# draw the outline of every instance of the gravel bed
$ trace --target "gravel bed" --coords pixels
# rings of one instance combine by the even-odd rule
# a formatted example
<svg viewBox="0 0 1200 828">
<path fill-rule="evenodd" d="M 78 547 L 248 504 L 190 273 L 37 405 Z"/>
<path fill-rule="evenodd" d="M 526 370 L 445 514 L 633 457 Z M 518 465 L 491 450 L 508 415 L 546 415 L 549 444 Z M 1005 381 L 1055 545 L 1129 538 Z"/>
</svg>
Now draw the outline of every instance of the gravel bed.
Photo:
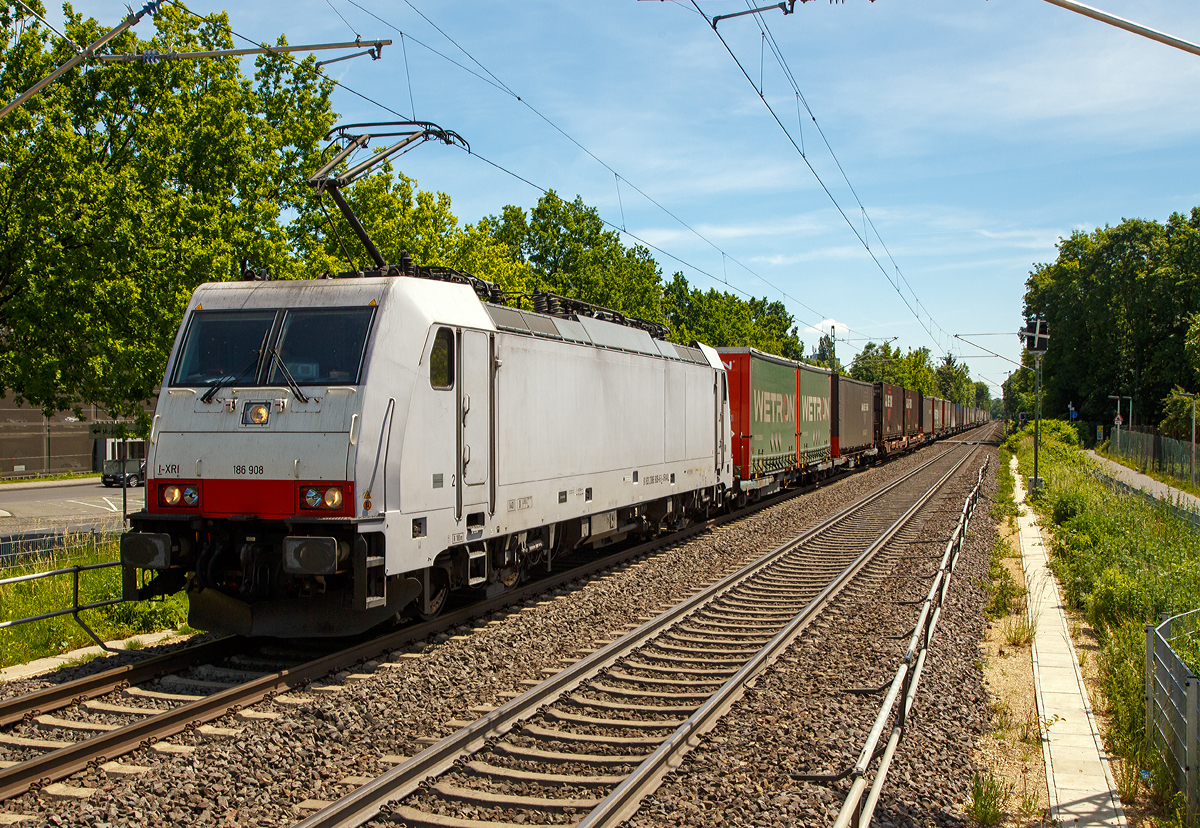
<svg viewBox="0 0 1200 828">
<path fill-rule="evenodd" d="M 832 825 L 851 782 L 847 780 L 819 784 L 795 779 L 792 774 L 840 773 L 855 764 L 885 694 L 850 694 L 848 687 L 876 687 L 891 682 L 921 606 L 890 603 L 924 598 L 970 485 L 956 482 L 918 529 L 909 531 L 916 543 L 900 554 L 926 557 L 892 557 L 893 575 L 874 584 L 873 591 L 851 590 L 856 600 L 841 602 L 814 625 L 757 684 L 627 823 L 631 828 L 660 828 L 664 826 L 741 824 L 759 826 Z M 987 729 L 988 714 L 978 661 L 978 644 L 984 629 L 982 586 L 995 529 L 989 513 L 990 499 L 980 498 L 922 676 L 912 720 L 890 769 L 872 824 L 883 826 L 966 826 L 974 743 Z M 982 492 L 989 497 L 995 490 L 996 453 L 991 448 L 992 464 Z"/>
<path fill-rule="evenodd" d="M 96 658 L 82 664 L 73 665 L 26 678 L 0 682 L 0 700 L 12 698 L 109 670 L 139 662 L 149 655 L 161 655 L 170 653 L 185 647 L 197 645 L 219 637 L 209 632 L 186 637 L 173 638 L 168 642 L 135 650 L 123 651 Z"/>
<path fill-rule="evenodd" d="M 394 765 L 383 756 L 410 756 L 424 747 L 423 739 L 444 737 L 458 728 L 452 721 L 477 718 L 471 707 L 497 705 L 545 677 L 543 670 L 578 656 L 595 641 L 615 639 L 648 613 L 683 599 L 932 456 L 928 450 L 852 476 L 669 548 L 636 563 L 555 592 L 553 600 L 534 601 L 411 645 L 408 657 L 394 653 L 386 664 L 367 662 L 320 683 L 343 686 L 334 692 L 298 691 L 254 708 L 279 714 L 279 719 L 243 721 L 231 714 L 211 724 L 241 730 L 235 737 L 211 738 L 189 731 L 168 741 L 196 748 L 192 753 L 171 756 L 140 748 L 119 761 L 152 768 L 145 774 L 124 777 L 93 769 L 72 776 L 66 784 L 99 788 L 86 802 L 56 801 L 32 793 L 0 805 L 0 812 L 44 814 L 48 820 L 23 823 L 68 826 L 213 824 L 226 821 L 242 825 L 283 826 L 297 821 L 295 805 L 308 798 L 333 800 L 353 789 L 339 783 L 348 776 L 376 776 Z M 346 682 L 350 672 L 375 672 L 368 680 Z"/>
</svg>

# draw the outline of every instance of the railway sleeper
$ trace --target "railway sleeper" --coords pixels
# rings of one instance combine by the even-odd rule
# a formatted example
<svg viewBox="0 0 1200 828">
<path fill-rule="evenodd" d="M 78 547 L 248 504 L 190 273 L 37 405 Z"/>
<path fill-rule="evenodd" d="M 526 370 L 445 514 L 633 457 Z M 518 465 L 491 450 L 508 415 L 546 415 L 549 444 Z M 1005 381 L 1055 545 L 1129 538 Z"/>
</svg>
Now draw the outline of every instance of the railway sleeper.
<svg viewBox="0 0 1200 828">
<path fill-rule="evenodd" d="M 663 740 L 658 737 L 621 737 L 565 731 L 529 723 L 525 723 L 521 728 L 522 733 L 531 737 L 544 741 L 572 743 L 599 744 L 635 748 L 640 747 L 653 749 L 658 747 Z"/>
<path fill-rule="evenodd" d="M 464 767 L 479 775 L 497 779 L 524 782 L 531 782 L 546 786 L 568 785 L 578 787 L 609 787 L 617 785 L 624 780 L 625 776 L 607 775 L 554 774 L 506 767 L 490 764 L 482 761 L 475 760 L 465 763 Z"/>
<path fill-rule="evenodd" d="M 541 712 L 544 717 L 571 724 L 612 728 L 617 729 L 645 729 L 649 730 L 664 729 L 673 729 L 682 724 L 684 720 L 676 719 L 648 720 L 630 719 L 608 719 L 585 716 L 567 713 L 554 707 L 549 707 Z"/>
<path fill-rule="evenodd" d="M 501 741 L 489 746 L 492 752 L 506 755 L 514 759 L 533 762 L 574 763 L 601 766 L 623 766 L 631 768 L 636 767 L 645 759 L 645 755 L 635 754 L 605 754 L 571 753 L 533 748 L 516 745 L 506 741 Z"/>
</svg>

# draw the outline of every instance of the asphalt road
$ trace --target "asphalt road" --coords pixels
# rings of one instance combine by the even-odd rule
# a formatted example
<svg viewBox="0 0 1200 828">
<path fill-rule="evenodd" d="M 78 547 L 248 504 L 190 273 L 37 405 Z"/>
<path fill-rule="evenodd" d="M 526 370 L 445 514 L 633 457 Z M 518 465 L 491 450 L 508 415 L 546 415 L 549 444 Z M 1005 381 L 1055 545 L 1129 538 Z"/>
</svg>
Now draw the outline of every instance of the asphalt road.
<svg viewBox="0 0 1200 828">
<path fill-rule="evenodd" d="M 106 488 L 97 479 L 84 482 L 69 481 L 70 485 L 58 485 L 39 488 L 13 488 L 13 484 L 0 485 L 0 534 L 5 531 L 4 521 L 8 518 L 26 519 L 49 518 L 60 519 L 74 517 L 86 520 L 120 515 L 122 511 L 122 492 L 120 488 Z M 139 511 L 144 504 L 144 487 L 127 489 L 127 512 Z M 22 525 L 28 525 L 28 520 L 21 520 Z"/>
</svg>

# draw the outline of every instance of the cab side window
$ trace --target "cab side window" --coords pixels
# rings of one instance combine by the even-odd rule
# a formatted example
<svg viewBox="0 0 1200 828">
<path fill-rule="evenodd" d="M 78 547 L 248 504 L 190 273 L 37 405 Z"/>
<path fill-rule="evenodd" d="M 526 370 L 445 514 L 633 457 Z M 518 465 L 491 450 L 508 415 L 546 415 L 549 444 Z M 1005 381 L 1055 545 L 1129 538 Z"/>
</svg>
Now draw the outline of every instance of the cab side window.
<svg viewBox="0 0 1200 828">
<path fill-rule="evenodd" d="M 454 336 L 452 330 L 443 327 L 438 330 L 430 353 L 430 385 L 436 389 L 449 389 L 453 387 L 454 381 Z"/>
</svg>

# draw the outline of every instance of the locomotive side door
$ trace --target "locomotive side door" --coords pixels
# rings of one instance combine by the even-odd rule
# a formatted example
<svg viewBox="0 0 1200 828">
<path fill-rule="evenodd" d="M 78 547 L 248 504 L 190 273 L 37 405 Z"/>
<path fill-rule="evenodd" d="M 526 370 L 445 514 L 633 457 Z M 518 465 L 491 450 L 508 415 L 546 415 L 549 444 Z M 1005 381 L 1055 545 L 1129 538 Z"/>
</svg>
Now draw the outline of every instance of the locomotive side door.
<svg viewBox="0 0 1200 828">
<path fill-rule="evenodd" d="M 485 332 L 465 330 L 460 333 L 458 415 L 459 420 L 458 439 L 459 464 L 458 509 L 460 518 L 464 508 L 488 503 L 489 481 L 492 395 L 491 391 L 492 361 L 490 336 Z"/>
</svg>

